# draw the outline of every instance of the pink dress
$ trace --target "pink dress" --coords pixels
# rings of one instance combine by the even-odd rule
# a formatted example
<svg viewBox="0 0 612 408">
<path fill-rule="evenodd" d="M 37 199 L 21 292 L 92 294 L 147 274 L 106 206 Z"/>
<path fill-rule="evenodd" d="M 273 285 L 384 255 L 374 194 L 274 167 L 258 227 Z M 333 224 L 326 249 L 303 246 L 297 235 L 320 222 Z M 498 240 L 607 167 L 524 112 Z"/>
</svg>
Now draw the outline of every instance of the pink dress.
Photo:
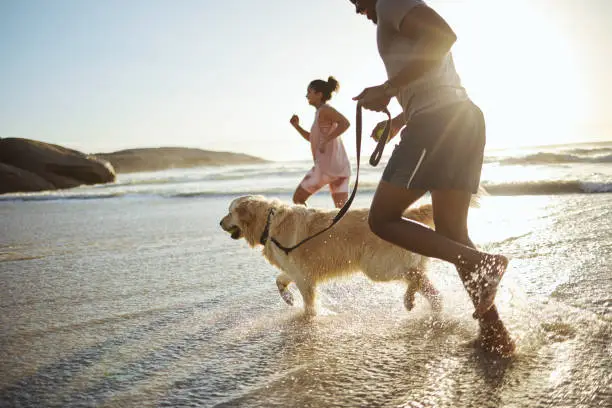
<svg viewBox="0 0 612 408">
<path fill-rule="evenodd" d="M 320 108 L 316 110 L 315 118 L 310 133 L 310 138 L 311 150 L 314 162 L 314 166 L 302 181 L 301 186 L 308 191 L 313 193 L 329 183 L 332 193 L 339 192 L 348 192 L 348 180 L 351 173 L 350 162 L 340 137 L 337 137 L 325 144 L 325 150 L 322 154 L 320 148 L 329 135 L 338 125 L 329 121 L 325 121 L 320 118 Z"/>
</svg>

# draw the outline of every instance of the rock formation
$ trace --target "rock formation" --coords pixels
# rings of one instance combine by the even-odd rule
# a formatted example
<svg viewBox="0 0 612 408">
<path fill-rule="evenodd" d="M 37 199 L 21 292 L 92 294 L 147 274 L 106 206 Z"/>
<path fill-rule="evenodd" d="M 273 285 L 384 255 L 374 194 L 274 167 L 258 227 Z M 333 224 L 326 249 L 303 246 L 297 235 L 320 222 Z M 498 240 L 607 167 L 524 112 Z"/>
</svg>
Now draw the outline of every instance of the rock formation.
<svg viewBox="0 0 612 408">
<path fill-rule="evenodd" d="M 109 162 L 80 152 L 55 145 L 33 140 L 17 138 L 0 139 L 0 193 L 36 191 L 55 189 L 71 188 L 84 184 L 95 184 L 111 182 L 115 180 L 115 170 Z"/>
</svg>

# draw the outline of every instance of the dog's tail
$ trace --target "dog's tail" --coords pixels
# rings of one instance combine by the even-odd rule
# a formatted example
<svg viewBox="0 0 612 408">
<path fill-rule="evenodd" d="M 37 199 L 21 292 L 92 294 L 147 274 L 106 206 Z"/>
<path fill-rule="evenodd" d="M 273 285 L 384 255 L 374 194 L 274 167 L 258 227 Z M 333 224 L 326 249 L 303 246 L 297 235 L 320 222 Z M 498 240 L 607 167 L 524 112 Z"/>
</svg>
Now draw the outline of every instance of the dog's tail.
<svg viewBox="0 0 612 408">
<path fill-rule="evenodd" d="M 408 218 L 426 225 L 434 229 L 433 209 L 432 204 L 428 203 L 415 208 L 410 208 L 403 214 Z M 475 208 L 480 208 L 480 199 L 484 196 L 490 195 L 482 185 L 480 185 L 476 194 L 473 194 L 470 200 L 470 207 Z"/>
<path fill-rule="evenodd" d="M 426 225 L 434 229 L 433 210 L 432 204 L 428 203 L 414 208 L 410 208 L 404 212 L 404 216 L 410 219 Z"/>
<path fill-rule="evenodd" d="M 478 191 L 474 194 L 472 194 L 472 196 L 470 200 L 470 207 L 475 208 L 479 208 L 480 206 L 480 201 L 482 197 L 486 196 L 490 195 L 489 194 L 485 188 L 481 185 L 478 186 Z"/>
</svg>

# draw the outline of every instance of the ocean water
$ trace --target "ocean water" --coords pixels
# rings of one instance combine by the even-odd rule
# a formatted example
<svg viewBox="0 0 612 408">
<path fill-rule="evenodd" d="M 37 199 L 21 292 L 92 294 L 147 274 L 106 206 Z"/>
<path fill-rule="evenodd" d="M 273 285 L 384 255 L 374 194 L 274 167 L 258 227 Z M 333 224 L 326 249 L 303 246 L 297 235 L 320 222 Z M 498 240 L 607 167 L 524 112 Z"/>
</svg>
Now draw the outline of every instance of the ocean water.
<svg viewBox="0 0 612 408">
<path fill-rule="evenodd" d="M 440 319 L 433 319 L 423 298 L 410 313 L 403 308 L 403 286 L 395 283 L 374 283 L 358 275 L 323 285 L 319 292 L 319 316 L 304 320 L 299 303 L 291 308 L 281 300 L 275 285 L 276 270 L 243 241 L 233 241 L 218 225 L 233 198 L 251 192 L 287 200 L 310 164 L 305 162 L 194 169 L 120 175 L 117 183 L 62 191 L 0 195 L 0 407 L 189 407 L 611 407 L 612 398 L 612 142 L 489 152 L 481 178 L 490 195 L 481 198 L 481 207 L 470 211 L 471 239 L 484 250 L 506 254 L 512 259 L 496 299 L 503 320 L 518 345 L 514 356 L 505 360 L 483 353 L 471 343 L 478 332 L 467 297 L 453 268 L 434 259 L 429 275 L 442 294 L 445 308 Z M 368 207 L 382 168 L 370 168 L 365 162 L 355 207 Z M 309 205 L 330 208 L 332 203 L 327 191 L 313 196 Z"/>
<path fill-rule="evenodd" d="M 123 197 L 195 197 L 249 194 L 292 194 L 299 182 L 312 165 L 311 160 L 292 162 L 272 162 L 264 164 L 220 167 L 207 167 L 188 169 L 173 169 L 160 172 L 119 174 L 116 183 L 92 186 L 83 186 L 75 189 L 37 193 L 6 194 L 0 196 L 0 201 L 16 201 L 114 198 Z M 604 193 L 612 192 L 612 142 L 499 150 L 486 154 L 481 181 L 483 185 L 493 195 L 551 194 Z M 366 157 L 362 157 L 359 191 L 363 193 L 374 192 L 391 148 L 387 148 L 386 155 L 377 167 L 370 167 Z M 352 158 L 353 174 L 356 160 Z"/>
</svg>

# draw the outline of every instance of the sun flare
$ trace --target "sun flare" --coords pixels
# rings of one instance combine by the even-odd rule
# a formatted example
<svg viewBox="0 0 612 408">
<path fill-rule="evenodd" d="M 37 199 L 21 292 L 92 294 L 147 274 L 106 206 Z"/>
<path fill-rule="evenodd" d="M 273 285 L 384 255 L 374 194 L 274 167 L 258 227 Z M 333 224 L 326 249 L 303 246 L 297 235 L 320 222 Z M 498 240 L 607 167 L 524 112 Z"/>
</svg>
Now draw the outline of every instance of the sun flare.
<svg viewBox="0 0 612 408">
<path fill-rule="evenodd" d="M 503 147 L 538 144 L 553 144 L 562 142 L 574 134 L 589 110 L 586 86 L 570 35 L 563 32 L 552 18 L 544 15 L 532 4 L 526 1 L 517 1 L 504 5 L 497 2 L 472 1 L 474 2 L 441 3 L 442 11 L 458 33 L 459 40 L 453 50 L 456 63 L 464 84 L 472 97 L 483 109 L 487 117 L 489 147 Z"/>
</svg>

